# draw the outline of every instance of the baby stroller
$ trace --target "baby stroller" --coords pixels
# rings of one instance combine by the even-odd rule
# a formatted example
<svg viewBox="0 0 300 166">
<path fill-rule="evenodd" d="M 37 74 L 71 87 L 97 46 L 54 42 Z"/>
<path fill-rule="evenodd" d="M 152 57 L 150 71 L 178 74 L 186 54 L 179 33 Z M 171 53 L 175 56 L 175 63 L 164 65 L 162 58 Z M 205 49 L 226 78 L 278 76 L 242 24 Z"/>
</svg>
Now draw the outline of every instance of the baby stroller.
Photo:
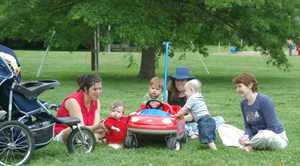
<svg viewBox="0 0 300 166">
<path fill-rule="evenodd" d="M 89 129 L 82 127 L 78 127 L 80 120 L 77 118 L 66 117 L 68 118 L 57 118 L 48 111 L 50 105 L 38 99 L 38 96 L 45 91 L 54 88 L 59 85 L 59 81 L 53 80 L 32 81 L 26 82 L 18 82 L 19 79 L 14 72 L 9 63 L 0 56 L 0 165 L 23 165 L 31 159 L 32 152 L 50 143 L 54 136 L 54 124 L 57 123 L 67 124 L 72 130 L 66 144 L 69 152 L 80 152 L 87 153 L 92 151 L 95 146 L 95 138 L 93 134 Z"/>
</svg>

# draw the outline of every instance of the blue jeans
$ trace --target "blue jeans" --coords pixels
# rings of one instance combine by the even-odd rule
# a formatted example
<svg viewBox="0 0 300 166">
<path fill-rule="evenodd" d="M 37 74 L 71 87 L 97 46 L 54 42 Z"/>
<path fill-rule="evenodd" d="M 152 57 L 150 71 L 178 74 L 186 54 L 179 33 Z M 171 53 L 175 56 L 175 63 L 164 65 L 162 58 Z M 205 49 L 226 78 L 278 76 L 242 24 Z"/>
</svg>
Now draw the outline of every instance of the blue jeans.
<svg viewBox="0 0 300 166">
<path fill-rule="evenodd" d="M 209 115 L 206 115 L 202 117 L 197 121 L 198 125 L 199 135 L 199 139 L 202 144 L 206 144 L 214 142 L 216 138 L 216 132 L 215 134 L 216 127 L 216 123 L 214 119 Z"/>
</svg>

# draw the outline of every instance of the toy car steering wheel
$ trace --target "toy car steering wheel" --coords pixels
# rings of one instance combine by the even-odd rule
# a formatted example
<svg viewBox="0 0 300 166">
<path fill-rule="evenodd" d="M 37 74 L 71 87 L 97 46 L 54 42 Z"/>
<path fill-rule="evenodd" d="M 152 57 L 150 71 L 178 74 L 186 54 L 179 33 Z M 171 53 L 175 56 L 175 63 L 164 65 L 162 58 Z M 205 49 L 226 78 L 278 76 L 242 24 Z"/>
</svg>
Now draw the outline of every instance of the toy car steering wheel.
<svg viewBox="0 0 300 166">
<path fill-rule="evenodd" d="M 155 99 L 150 99 L 152 100 L 147 101 L 146 106 L 146 108 L 155 109 L 162 109 L 164 104 L 160 101 Z M 159 103 L 159 105 L 154 107 L 150 104 L 154 102 L 155 102 Z"/>
</svg>

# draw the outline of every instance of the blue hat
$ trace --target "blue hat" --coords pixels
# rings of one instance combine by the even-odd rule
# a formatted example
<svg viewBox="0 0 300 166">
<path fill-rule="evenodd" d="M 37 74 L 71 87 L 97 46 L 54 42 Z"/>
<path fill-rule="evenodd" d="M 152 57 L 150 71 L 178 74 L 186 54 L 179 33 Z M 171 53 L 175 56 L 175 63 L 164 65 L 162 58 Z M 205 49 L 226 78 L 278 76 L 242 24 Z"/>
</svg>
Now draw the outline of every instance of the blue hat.
<svg viewBox="0 0 300 166">
<path fill-rule="evenodd" d="M 191 70 L 189 68 L 185 67 L 177 67 L 174 75 L 169 77 L 174 80 L 190 80 L 194 78 L 195 78 L 195 77 L 191 75 Z"/>
</svg>

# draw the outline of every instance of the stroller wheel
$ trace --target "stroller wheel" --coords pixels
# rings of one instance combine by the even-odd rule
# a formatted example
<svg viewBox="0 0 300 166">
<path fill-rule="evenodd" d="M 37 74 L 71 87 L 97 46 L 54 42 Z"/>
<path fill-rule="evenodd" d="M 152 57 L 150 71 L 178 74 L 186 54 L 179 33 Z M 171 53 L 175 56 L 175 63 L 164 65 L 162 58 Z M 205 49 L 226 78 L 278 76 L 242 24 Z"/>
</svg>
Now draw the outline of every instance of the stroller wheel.
<svg viewBox="0 0 300 166">
<path fill-rule="evenodd" d="M 166 144 L 167 142 L 167 147 L 172 150 L 178 150 L 176 151 L 180 150 L 181 146 L 181 145 L 176 136 L 170 136 L 167 140 Z"/>
<path fill-rule="evenodd" d="M 125 147 L 128 148 L 137 148 L 138 146 L 138 141 L 135 134 L 130 132 L 128 132 L 128 134 L 125 139 L 124 144 Z"/>
<path fill-rule="evenodd" d="M 93 151 L 95 147 L 96 143 L 96 140 L 94 135 L 90 129 L 83 127 L 79 127 L 81 128 L 77 128 L 71 132 L 67 141 L 67 148 L 70 154 L 75 152 L 78 153 L 89 153 Z"/>
<path fill-rule="evenodd" d="M 16 121 L 8 121 L 0 124 L 0 165 L 8 166 L 11 165 L 19 166 L 21 165 L 25 165 L 31 158 L 32 153 L 34 149 L 34 141 L 32 135 L 32 134 L 28 128 L 28 127 L 21 123 Z"/>
</svg>

